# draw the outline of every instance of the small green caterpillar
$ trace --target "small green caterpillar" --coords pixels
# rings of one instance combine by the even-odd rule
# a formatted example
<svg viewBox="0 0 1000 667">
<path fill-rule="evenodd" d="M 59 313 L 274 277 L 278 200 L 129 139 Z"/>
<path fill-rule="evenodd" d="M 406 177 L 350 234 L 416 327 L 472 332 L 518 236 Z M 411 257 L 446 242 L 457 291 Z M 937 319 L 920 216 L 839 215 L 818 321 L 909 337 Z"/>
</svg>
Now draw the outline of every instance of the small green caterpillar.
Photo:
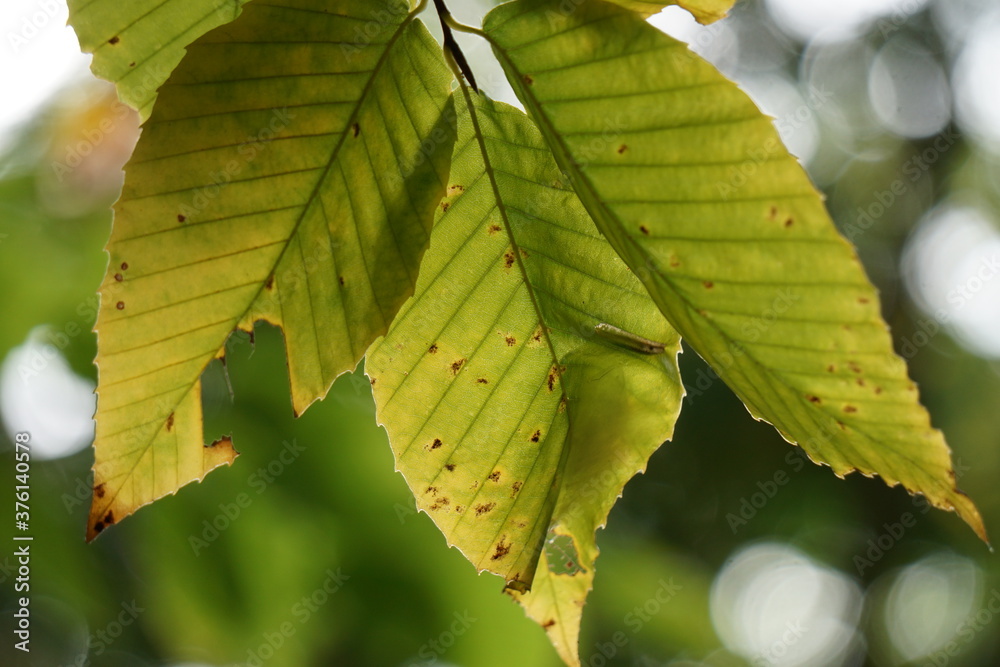
<svg viewBox="0 0 1000 667">
<path fill-rule="evenodd" d="M 655 355 L 664 353 L 666 349 L 666 344 L 641 337 L 607 323 L 598 323 L 594 328 L 596 333 L 600 336 L 619 346 L 642 354 Z"/>
</svg>

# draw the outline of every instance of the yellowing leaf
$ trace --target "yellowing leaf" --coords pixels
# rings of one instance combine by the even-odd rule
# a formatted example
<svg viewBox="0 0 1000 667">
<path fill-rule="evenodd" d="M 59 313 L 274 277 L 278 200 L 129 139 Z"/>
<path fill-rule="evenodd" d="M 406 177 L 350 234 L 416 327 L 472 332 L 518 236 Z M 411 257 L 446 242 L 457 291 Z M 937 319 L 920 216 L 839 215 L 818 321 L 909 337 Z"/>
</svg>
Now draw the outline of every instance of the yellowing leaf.
<svg viewBox="0 0 1000 667">
<path fill-rule="evenodd" d="M 122 196 L 117 204 L 98 321 L 100 377 L 95 448 L 95 494 L 87 536 L 92 539 L 106 524 L 108 511 L 116 521 L 230 458 L 204 452 L 199 379 L 208 362 L 222 355 L 229 334 L 263 319 L 284 328 L 295 414 L 325 394 L 338 374 L 353 369 L 372 340 L 381 335 L 412 290 L 436 206 L 443 193 L 455 133 L 449 74 L 439 48 L 421 24 L 392 2 L 289 0 L 248 5 L 239 19 L 200 38 L 164 87 L 128 167 Z M 361 26 L 371 41 L 359 46 L 352 41 Z M 393 20 L 371 20 L 377 8 Z"/>
<path fill-rule="evenodd" d="M 184 56 L 186 46 L 211 29 L 236 19 L 245 0 L 130 0 L 123 2 L 116 0 L 68 0 L 70 13 L 69 22 L 76 32 L 83 52 L 93 54 L 91 69 L 95 75 L 115 83 L 121 100 L 139 110 L 142 119 L 148 118 L 159 88 Z"/>
<path fill-rule="evenodd" d="M 936 507 L 954 510 L 985 540 L 985 528 L 973 503 L 957 489 L 948 449 L 941 433 L 932 427 L 902 360 L 894 354 L 875 292 L 850 245 L 837 232 L 804 170 L 782 145 L 773 126 L 742 91 L 684 45 L 653 28 L 635 14 L 599 0 L 584 3 L 571 13 L 554 12 L 559 3 L 542 1 L 503 4 L 488 15 L 483 25 L 512 83 L 598 227 L 643 282 L 669 321 L 740 397 L 756 418 L 769 421 L 788 439 L 841 476 L 857 469 L 926 496 Z"/>
<path fill-rule="evenodd" d="M 701 24 L 708 24 L 718 20 L 724 18 L 735 3 L 735 0 L 674 0 L 666 2 L 653 0 L 609 0 L 612 2 L 646 17 L 657 13 L 667 6 L 676 5 L 688 10 Z"/>
<path fill-rule="evenodd" d="M 412 299 L 404 307 L 384 338 L 372 345 L 366 361 L 381 422 L 388 431 L 397 463 L 422 509 L 477 568 L 503 575 L 511 592 L 545 629 L 567 663 L 576 663 L 580 613 L 592 581 L 596 556 L 595 534 L 629 477 L 644 469 L 649 456 L 671 434 L 683 391 L 675 364 L 680 342 L 636 279 L 602 239 L 573 192 L 567 189 L 536 128 L 519 110 L 470 95 L 471 115 L 462 114 L 450 183 Z M 595 332 L 602 322 L 663 343 L 660 355 L 637 351 Z"/>
</svg>

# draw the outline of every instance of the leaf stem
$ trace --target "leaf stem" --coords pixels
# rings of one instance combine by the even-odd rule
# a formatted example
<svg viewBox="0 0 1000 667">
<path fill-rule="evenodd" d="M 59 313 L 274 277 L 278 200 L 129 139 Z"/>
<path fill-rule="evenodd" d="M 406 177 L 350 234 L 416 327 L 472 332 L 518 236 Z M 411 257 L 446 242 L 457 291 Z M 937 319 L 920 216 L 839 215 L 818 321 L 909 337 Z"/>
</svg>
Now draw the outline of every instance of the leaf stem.
<svg viewBox="0 0 1000 667">
<path fill-rule="evenodd" d="M 451 31 L 453 27 L 461 31 L 470 31 L 475 29 L 463 25 L 454 20 L 443 0 L 434 0 L 442 29 L 446 56 L 449 63 L 456 75 L 460 78 L 464 77 L 475 92 L 479 92 L 474 76 L 465 57 Z"/>
</svg>

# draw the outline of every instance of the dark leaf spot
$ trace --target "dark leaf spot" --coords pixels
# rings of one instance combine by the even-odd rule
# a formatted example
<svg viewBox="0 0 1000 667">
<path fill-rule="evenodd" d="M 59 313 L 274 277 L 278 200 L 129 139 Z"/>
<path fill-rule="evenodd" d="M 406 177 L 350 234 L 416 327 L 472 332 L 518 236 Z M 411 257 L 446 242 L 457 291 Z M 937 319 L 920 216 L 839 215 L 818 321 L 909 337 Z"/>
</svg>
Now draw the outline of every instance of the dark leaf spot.
<svg viewBox="0 0 1000 667">
<path fill-rule="evenodd" d="M 447 211 L 450 207 L 450 203 L 446 201 L 442 201 L 441 205 L 442 211 Z"/>
<path fill-rule="evenodd" d="M 510 269 L 513 265 L 515 261 L 515 256 L 513 252 L 508 251 L 504 256 L 504 264 L 505 268 Z"/>
<path fill-rule="evenodd" d="M 134 67 L 136 66 L 136 62 L 134 61 L 129 63 L 129 67 Z"/>
<path fill-rule="evenodd" d="M 617 149 L 617 153 L 621 154 L 625 153 L 628 149 L 627 145 L 623 144 Z"/>
<path fill-rule="evenodd" d="M 522 482 L 518 481 L 512 484 L 512 489 L 511 498 L 515 497 L 517 493 L 518 493 L 522 486 Z"/>
<path fill-rule="evenodd" d="M 452 463 L 449 463 L 445 465 L 445 467 L 449 472 L 453 472 L 455 469 L 456 465 Z"/>
<path fill-rule="evenodd" d="M 858 378 L 857 377 L 856 382 L 859 386 L 865 386 L 865 382 L 863 378 Z"/>
<path fill-rule="evenodd" d="M 523 248 L 519 248 L 520 253 L 523 258 L 527 258 L 530 256 L 528 252 Z"/>
<path fill-rule="evenodd" d="M 440 448 L 443 444 L 441 440 L 436 438 L 431 445 L 430 448 L 432 450 Z"/>
<path fill-rule="evenodd" d="M 115 523 L 115 519 L 111 510 L 109 510 L 103 519 L 103 522 L 107 525 L 112 525 Z"/>
<path fill-rule="evenodd" d="M 186 221 L 186 216 L 185 216 L 182 214 L 178 214 L 177 217 L 178 222 L 182 223 Z"/>
<path fill-rule="evenodd" d="M 704 281 L 703 284 L 706 289 L 711 289 L 714 287 L 714 283 L 711 281 Z"/>
<path fill-rule="evenodd" d="M 126 263 L 128 262 L 122 262 L 120 266 L 121 270 L 127 270 L 129 267 L 130 266 Z"/>
<path fill-rule="evenodd" d="M 123 281 L 123 277 L 121 273 L 115 273 L 114 275 L 114 279 L 119 282 Z"/>
<path fill-rule="evenodd" d="M 100 533 L 104 530 L 105 526 L 102 521 L 97 521 L 94 526 L 94 531 L 99 534 Z"/>
<path fill-rule="evenodd" d="M 493 470 L 488 477 L 489 480 L 495 482 L 499 482 L 499 480 L 501 476 L 501 472 L 497 470 Z"/>
<path fill-rule="evenodd" d="M 790 217 L 785 220 L 784 225 L 785 227 L 789 227 L 793 225 L 794 221 L 795 220 L 791 217 Z"/>
<path fill-rule="evenodd" d="M 769 216 L 772 220 L 777 218 L 778 210 L 779 209 L 775 206 L 773 204 L 770 208 L 769 212 Z"/>
<path fill-rule="evenodd" d="M 525 74 L 523 77 L 523 81 L 528 85 L 532 85 L 534 81 L 533 82 L 533 78 L 529 75 Z"/>
<path fill-rule="evenodd" d="M 511 544 L 504 544 L 504 539 L 502 536 L 496 545 L 494 554 L 491 556 L 491 560 L 495 561 L 504 558 L 510 551 Z"/>
<path fill-rule="evenodd" d="M 874 392 L 875 390 L 875 394 L 881 394 L 883 390 L 882 389 L 881 387 L 877 386 L 876 385 Z"/>
<path fill-rule="evenodd" d="M 265 289 L 269 290 L 273 290 L 274 280 L 274 274 L 271 274 L 268 278 L 265 283 Z"/>
<path fill-rule="evenodd" d="M 556 625 L 556 621 L 554 619 L 550 619 L 548 620 L 542 624 L 542 627 L 547 630 L 552 627 Z"/>
<path fill-rule="evenodd" d="M 436 343 L 431 345 L 428 349 L 429 354 L 434 354 L 438 351 L 438 347 Z"/>
<path fill-rule="evenodd" d="M 448 194 L 451 195 L 455 194 L 457 192 L 464 192 L 465 188 L 462 184 L 454 184 L 449 186 L 448 190 Z"/>
<path fill-rule="evenodd" d="M 843 409 L 845 413 L 853 413 L 857 412 L 857 407 L 850 405 L 846 405 Z"/>
<path fill-rule="evenodd" d="M 174 414 L 175 413 L 171 412 L 166 421 L 165 427 L 168 432 L 172 430 L 174 423 Z"/>
<path fill-rule="evenodd" d="M 492 235 L 500 231 L 501 229 L 500 225 L 495 224 L 491 224 L 488 228 L 488 232 L 491 236 Z"/>
<path fill-rule="evenodd" d="M 451 370 L 453 375 L 457 375 L 463 366 L 466 361 L 464 358 L 456 361 L 451 364 Z"/>
<path fill-rule="evenodd" d="M 94 488 L 94 492 L 95 496 L 99 498 L 103 498 L 105 494 L 104 483 L 98 485 L 98 486 Z"/>
<path fill-rule="evenodd" d="M 495 507 L 495 503 L 491 502 L 491 503 L 482 504 L 478 505 L 474 508 L 477 516 L 481 516 L 481 515 L 489 512 Z"/>
<path fill-rule="evenodd" d="M 517 341 L 515 337 L 512 335 L 507 335 L 505 338 L 506 345 L 511 347 L 516 345 Z"/>
<path fill-rule="evenodd" d="M 650 233 L 649 229 L 646 226 L 642 225 L 639 228 L 640 232 L 645 235 L 648 236 Z"/>
<path fill-rule="evenodd" d="M 358 137 L 360 133 L 360 127 L 359 123 L 355 122 L 352 126 L 352 133 L 353 137 Z"/>
<path fill-rule="evenodd" d="M 482 384 L 488 384 L 488 380 L 485 378 L 478 378 L 477 381 L 477 383 Z"/>
<path fill-rule="evenodd" d="M 536 430 L 533 434 L 530 439 L 531 441 L 536 443 L 539 442 L 541 436 L 541 432 L 540 430 Z"/>
<path fill-rule="evenodd" d="M 831 373 L 834 373 L 836 369 L 834 365 L 833 366 L 832 364 L 827 367 L 827 371 Z"/>
<path fill-rule="evenodd" d="M 341 286 L 345 285 L 345 280 L 343 276 L 339 276 L 338 279 L 339 283 Z"/>
<path fill-rule="evenodd" d="M 862 372 L 860 367 L 854 362 L 848 362 L 848 368 L 855 373 L 860 373 Z"/>
<path fill-rule="evenodd" d="M 118 301 L 116 304 L 116 308 L 119 310 L 124 310 L 126 304 L 122 301 Z"/>
<path fill-rule="evenodd" d="M 460 514 L 464 511 L 464 507 L 461 505 L 456 505 L 454 509 L 455 509 L 455 512 Z"/>
<path fill-rule="evenodd" d="M 437 487 L 432 486 L 428 486 L 425 492 L 425 493 L 430 494 L 436 494 L 438 490 Z"/>
<path fill-rule="evenodd" d="M 859 297 L 857 302 L 861 304 L 865 304 L 869 303 L 869 299 L 865 297 Z"/>
<path fill-rule="evenodd" d="M 669 263 L 670 267 L 675 268 L 679 267 L 680 265 L 679 259 L 675 256 L 671 256 Z"/>
<path fill-rule="evenodd" d="M 113 45 L 117 44 L 121 41 L 118 35 L 114 36 L 108 40 L 108 44 Z"/>
<path fill-rule="evenodd" d="M 813 395 L 809 395 L 808 398 L 809 401 L 816 404 L 820 404 L 822 400 L 818 397 Z"/>
</svg>

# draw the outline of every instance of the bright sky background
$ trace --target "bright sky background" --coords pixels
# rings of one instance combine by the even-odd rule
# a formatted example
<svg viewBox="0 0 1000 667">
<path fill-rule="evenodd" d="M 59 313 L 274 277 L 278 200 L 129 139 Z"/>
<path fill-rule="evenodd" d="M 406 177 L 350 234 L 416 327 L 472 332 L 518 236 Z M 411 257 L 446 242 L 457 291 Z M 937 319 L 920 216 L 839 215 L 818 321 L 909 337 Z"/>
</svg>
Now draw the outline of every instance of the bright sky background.
<svg viewBox="0 0 1000 667">
<path fill-rule="evenodd" d="M 4 102 L 0 106 L 0 146 L 15 127 L 30 118 L 32 113 L 62 87 L 71 81 L 85 78 L 91 57 L 80 52 L 79 44 L 72 29 L 66 25 L 68 10 L 65 0 L 3 0 L 0 4 L 0 87 Z"/>
</svg>

